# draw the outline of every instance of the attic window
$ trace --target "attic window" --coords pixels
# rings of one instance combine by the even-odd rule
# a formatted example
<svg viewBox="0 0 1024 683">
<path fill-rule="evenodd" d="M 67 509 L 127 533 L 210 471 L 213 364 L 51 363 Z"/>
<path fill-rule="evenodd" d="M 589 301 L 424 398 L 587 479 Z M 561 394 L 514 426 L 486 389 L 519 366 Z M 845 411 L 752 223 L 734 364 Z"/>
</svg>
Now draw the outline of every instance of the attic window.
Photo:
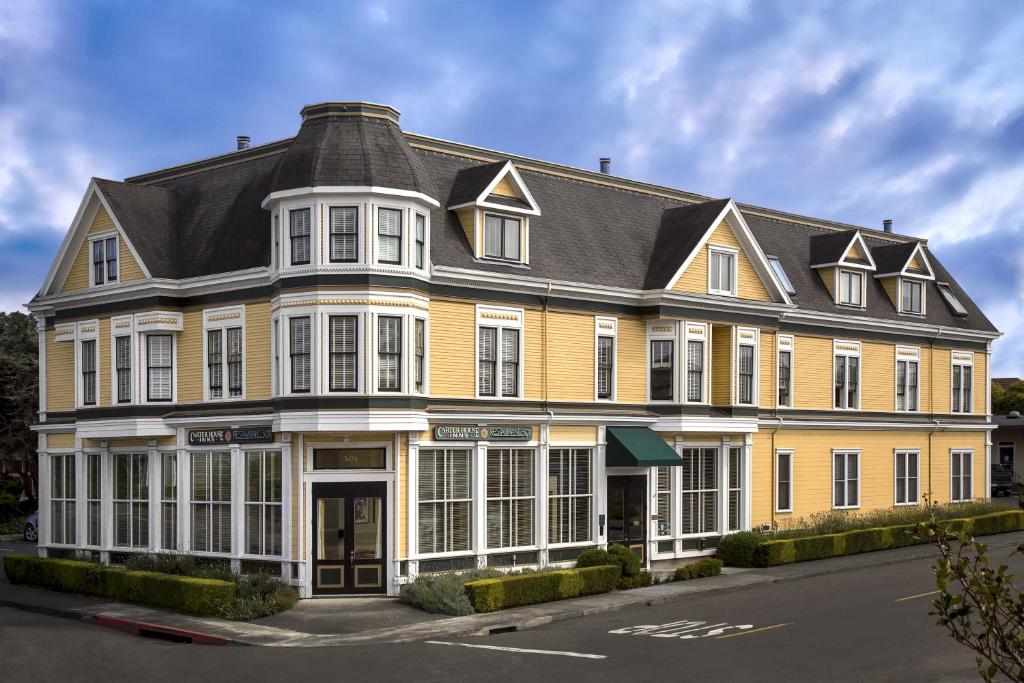
<svg viewBox="0 0 1024 683">
<path fill-rule="evenodd" d="M 781 283 L 787 294 L 795 294 L 795 290 L 782 265 L 778 257 L 768 256 L 767 258 L 775 274 Z"/>
<path fill-rule="evenodd" d="M 949 283 L 935 283 L 939 291 L 946 303 L 955 314 L 960 316 L 964 316 L 968 315 L 968 311 L 959 300 L 953 292 Z"/>
<path fill-rule="evenodd" d="M 95 239 L 91 244 L 93 272 L 93 285 L 101 285 L 118 281 L 118 249 L 116 237 Z"/>
<path fill-rule="evenodd" d="M 491 214 L 486 214 L 484 229 L 484 256 L 488 258 L 519 261 L 521 252 L 520 248 L 521 242 L 521 223 L 519 219 Z"/>
</svg>

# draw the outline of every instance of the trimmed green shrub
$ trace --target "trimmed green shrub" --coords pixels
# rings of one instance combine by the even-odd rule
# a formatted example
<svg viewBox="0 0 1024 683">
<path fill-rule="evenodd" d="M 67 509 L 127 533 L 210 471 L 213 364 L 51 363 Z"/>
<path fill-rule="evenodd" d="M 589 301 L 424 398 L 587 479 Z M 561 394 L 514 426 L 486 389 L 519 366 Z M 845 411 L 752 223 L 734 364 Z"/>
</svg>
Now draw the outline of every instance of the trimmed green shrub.
<svg viewBox="0 0 1024 683">
<path fill-rule="evenodd" d="M 581 568 L 597 566 L 620 565 L 617 557 L 612 555 L 609 551 L 601 548 L 589 548 L 580 553 L 576 561 L 576 568 Z"/>
<path fill-rule="evenodd" d="M 673 581 L 681 581 L 714 576 L 719 575 L 723 566 L 723 562 L 715 558 L 706 557 L 695 562 L 676 569 L 672 578 Z"/>
<path fill-rule="evenodd" d="M 459 616 L 472 614 L 474 610 L 464 587 L 467 583 L 507 575 L 497 569 L 478 569 L 460 573 L 450 572 L 431 574 L 421 574 L 415 580 L 401 586 L 399 593 L 400 600 L 427 612 Z"/>
<path fill-rule="evenodd" d="M 91 594 L 126 602 L 203 616 L 217 616 L 229 609 L 234 600 L 236 588 L 233 583 L 211 579 L 178 576 L 152 572 L 142 572 L 72 560 L 42 558 L 8 554 L 4 559 L 5 572 L 12 583 L 33 585 L 58 591 Z"/>
<path fill-rule="evenodd" d="M 619 580 L 616 587 L 619 590 L 627 590 L 650 586 L 654 584 L 654 578 L 652 574 L 645 570 L 640 570 L 636 575 L 630 576 L 622 576 Z"/>
<path fill-rule="evenodd" d="M 282 583 L 276 575 L 265 573 L 256 573 L 236 577 L 236 592 L 235 599 L 227 609 L 221 613 L 223 617 L 234 620 L 250 620 L 279 613 L 293 607 L 298 599 L 298 593 L 294 587 Z"/>
<path fill-rule="evenodd" d="M 618 579 L 620 571 L 618 565 L 612 565 L 522 574 L 516 574 L 468 582 L 464 587 L 469 603 L 476 612 L 489 612 L 521 606 L 571 598 L 591 594 L 610 591 Z"/>
<path fill-rule="evenodd" d="M 755 550 L 765 539 L 764 535 L 750 531 L 741 531 L 723 536 L 716 547 L 716 555 L 724 564 L 740 567 L 752 567 Z"/>
<path fill-rule="evenodd" d="M 639 557 L 631 550 L 625 546 L 620 544 L 613 544 L 608 547 L 608 551 L 620 566 L 623 577 L 630 577 L 637 576 L 641 570 L 641 562 Z"/>
</svg>

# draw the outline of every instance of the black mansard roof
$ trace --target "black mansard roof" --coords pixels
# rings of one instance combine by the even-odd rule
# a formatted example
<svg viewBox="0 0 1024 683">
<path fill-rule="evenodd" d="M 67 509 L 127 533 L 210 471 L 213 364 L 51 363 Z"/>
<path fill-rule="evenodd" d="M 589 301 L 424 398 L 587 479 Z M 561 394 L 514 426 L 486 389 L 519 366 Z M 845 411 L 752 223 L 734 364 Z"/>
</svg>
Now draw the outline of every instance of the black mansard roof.
<svg viewBox="0 0 1024 683">
<path fill-rule="evenodd" d="M 268 266 L 270 259 L 270 215 L 260 204 L 271 192 L 321 185 L 378 186 L 420 192 L 441 202 L 432 213 L 431 261 L 437 265 L 636 290 L 664 288 L 704 232 L 729 202 L 564 167 L 545 173 L 545 163 L 511 157 L 542 214 L 530 218 L 530 262 L 527 268 L 477 260 L 454 212 L 445 208 L 476 199 L 510 157 L 451 143 L 424 144 L 431 139 L 401 132 L 396 111 L 387 106 L 331 103 L 305 107 L 303 123 L 296 137 L 116 182 L 98 179 L 99 186 L 125 231 L 155 278 L 186 278 Z M 894 320 L 902 319 L 876 278 L 869 278 L 865 310 L 837 307 L 812 265 L 843 251 L 854 231 L 827 227 L 830 223 L 742 205 L 738 208 L 765 254 L 779 259 L 796 291 L 791 300 L 801 309 Z M 967 317 L 952 314 L 932 282 L 926 322 L 955 328 L 994 331 L 994 327 L 924 244 L 937 282 L 947 282 L 968 311 Z M 898 260 L 918 243 L 914 239 L 861 230 L 866 246 L 888 264 Z"/>
</svg>

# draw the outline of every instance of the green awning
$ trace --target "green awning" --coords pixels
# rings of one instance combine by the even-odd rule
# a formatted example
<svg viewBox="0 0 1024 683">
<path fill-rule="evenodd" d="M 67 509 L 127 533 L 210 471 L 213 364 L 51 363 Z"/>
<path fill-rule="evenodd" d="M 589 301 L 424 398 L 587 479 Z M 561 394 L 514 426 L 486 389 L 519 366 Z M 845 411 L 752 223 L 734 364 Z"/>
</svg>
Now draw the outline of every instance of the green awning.
<svg viewBox="0 0 1024 683">
<path fill-rule="evenodd" d="M 682 464 L 681 457 L 654 431 L 646 427 L 607 427 L 606 465 L 610 467 L 643 467 L 678 466 Z"/>
</svg>

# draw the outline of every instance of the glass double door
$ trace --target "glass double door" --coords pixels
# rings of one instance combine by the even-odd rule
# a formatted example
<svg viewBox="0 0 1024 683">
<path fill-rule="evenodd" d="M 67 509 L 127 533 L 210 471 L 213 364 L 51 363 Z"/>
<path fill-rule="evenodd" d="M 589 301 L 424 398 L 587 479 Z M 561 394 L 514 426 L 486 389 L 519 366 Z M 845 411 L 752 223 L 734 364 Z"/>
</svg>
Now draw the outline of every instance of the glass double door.
<svg viewBox="0 0 1024 683">
<path fill-rule="evenodd" d="M 607 537 L 609 544 L 617 543 L 627 546 L 643 560 L 647 533 L 646 514 L 646 505 L 647 477 L 643 475 L 632 475 L 628 476 L 607 476 L 607 495 L 608 525 Z"/>
<path fill-rule="evenodd" d="M 313 574 L 313 593 L 319 595 L 342 594 L 380 594 L 386 592 L 386 512 L 386 482 L 361 482 L 357 483 L 313 483 L 313 517 L 312 522 L 313 544 L 312 570 Z"/>
</svg>

